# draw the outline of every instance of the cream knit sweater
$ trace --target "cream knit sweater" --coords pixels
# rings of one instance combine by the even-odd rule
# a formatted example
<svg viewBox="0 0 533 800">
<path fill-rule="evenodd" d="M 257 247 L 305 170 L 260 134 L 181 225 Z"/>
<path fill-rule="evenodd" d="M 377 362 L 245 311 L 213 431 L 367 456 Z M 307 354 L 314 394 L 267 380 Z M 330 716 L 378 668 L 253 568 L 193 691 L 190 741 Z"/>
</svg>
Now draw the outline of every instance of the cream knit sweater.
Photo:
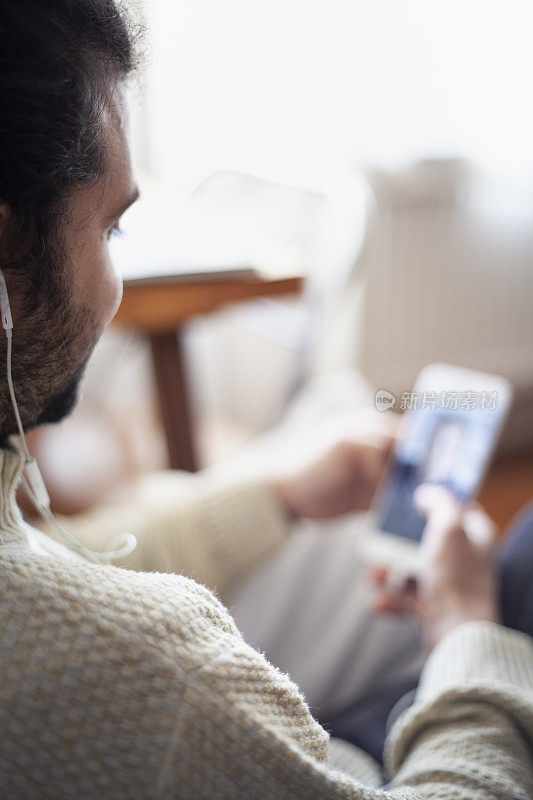
<svg viewBox="0 0 533 800">
<path fill-rule="evenodd" d="M 462 798 L 523 800 L 533 797 L 532 747 L 533 731 L 533 648 L 529 638 L 488 623 L 466 624 L 447 637 L 428 658 L 415 704 L 395 724 L 387 745 L 387 779 L 370 759 L 347 744 L 332 741 L 312 716 L 296 686 L 243 641 L 228 612 L 203 582 L 223 590 L 231 579 L 286 536 L 286 521 L 269 489 L 259 483 L 165 473 L 145 480 L 134 507 L 118 507 L 94 513 L 71 525 L 72 531 L 94 547 L 101 547 L 108 534 L 128 530 L 138 535 L 139 548 L 126 562 L 130 569 L 86 563 L 23 523 L 13 497 L 21 466 L 19 455 L 0 451 L 0 585 L 2 589 L 0 647 L 0 795 L 1 799 L 149 800 L 177 798 L 306 799 Z"/>
</svg>

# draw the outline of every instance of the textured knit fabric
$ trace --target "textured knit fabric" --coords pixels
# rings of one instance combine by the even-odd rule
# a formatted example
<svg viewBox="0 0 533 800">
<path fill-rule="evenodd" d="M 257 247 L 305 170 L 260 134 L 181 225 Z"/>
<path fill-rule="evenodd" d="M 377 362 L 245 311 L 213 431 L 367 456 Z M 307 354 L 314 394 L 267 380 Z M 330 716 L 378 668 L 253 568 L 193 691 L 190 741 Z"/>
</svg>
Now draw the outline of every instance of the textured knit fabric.
<svg viewBox="0 0 533 800">
<path fill-rule="evenodd" d="M 396 723 L 388 741 L 387 762 L 391 783 L 380 789 L 384 779 L 370 759 L 344 743 L 332 743 L 313 717 L 296 686 L 243 641 L 228 612 L 211 591 L 188 577 L 171 573 L 182 569 L 220 588 L 285 535 L 284 516 L 267 486 L 169 474 L 153 478 L 138 495 L 135 509 L 117 508 L 90 515 L 73 527 L 95 546 L 99 539 L 90 530 L 130 530 L 139 537 L 139 550 L 129 558 L 130 569 L 86 563 L 23 524 L 15 505 L 14 490 L 21 466 L 19 457 L 5 451 L 0 454 L 1 506 L 0 578 L 2 589 L 0 612 L 0 798 L 12 799 L 143 800 L 158 798 L 304 799 L 469 798 L 524 800 L 533 796 L 532 748 L 533 730 L 533 649 L 529 637 L 486 623 L 463 625 L 437 646 L 424 671 L 417 701 Z"/>
</svg>

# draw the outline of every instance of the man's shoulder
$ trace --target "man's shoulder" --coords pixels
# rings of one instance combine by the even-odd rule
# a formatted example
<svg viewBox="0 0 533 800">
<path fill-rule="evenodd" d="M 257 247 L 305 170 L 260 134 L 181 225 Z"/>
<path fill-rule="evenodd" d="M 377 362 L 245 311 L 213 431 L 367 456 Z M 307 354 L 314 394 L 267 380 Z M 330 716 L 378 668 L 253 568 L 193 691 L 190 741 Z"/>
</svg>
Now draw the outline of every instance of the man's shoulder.
<svg viewBox="0 0 533 800">
<path fill-rule="evenodd" d="M 19 553 L 16 559 L 0 554 L 0 577 L 3 587 L 3 599 L 0 605 L 0 726 L 5 734 L 0 745 L 0 771 L 12 777 L 28 773 L 32 781 L 40 782 L 43 773 L 68 775 L 73 787 L 90 778 L 97 787 L 113 768 L 114 780 L 123 781 L 130 792 L 133 782 L 139 797 L 151 797 L 161 771 L 162 759 L 176 728 L 177 720 L 192 678 L 201 671 L 213 640 L 231 639 L 225 610 L 208 590 L 184 576 L 131 572 L 121 569 Z"/>
<path fill-rule="evenodd" d="M 130 649 L 141 644 L 146 656 L 151 648 L 156 654 L 196 638 L 201 647 L 201 633 L 211 630 L 235 633 L 236 629 L 229 614 L 211 591 L 188 577 L 175 574 L 136 572 L 112 566 L 102 566 L 81 561 L 69 561 L 28 553 L 14 553 L 12 557 L 3 554 L 0 560 L 0 571 L 3 589 L 3 602 L 0 607 L 0 619 L 9 620 L 11 629 L 35 630 L 36 641 L 46 640 L 52 650 L 55 642 L 64 644 L 71 639 L 76 650 L 80 645 L 89 649 L 96 643 L 98 652 L 105 653 L 104 641 L 114 648 Z M 0 649 L 3 643 L 0 634 Z"/>
</svg>

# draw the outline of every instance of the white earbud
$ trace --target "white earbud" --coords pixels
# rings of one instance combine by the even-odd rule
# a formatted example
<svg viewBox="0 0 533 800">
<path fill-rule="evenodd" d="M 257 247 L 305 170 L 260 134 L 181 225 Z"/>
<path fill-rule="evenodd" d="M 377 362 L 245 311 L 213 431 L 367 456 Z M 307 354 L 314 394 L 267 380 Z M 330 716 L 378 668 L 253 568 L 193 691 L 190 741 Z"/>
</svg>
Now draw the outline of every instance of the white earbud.
<svg viewBox="0 0 533 800">
<path fill-rule="evenodd" d="M 129 555 L 135 548 L 137 544 L 136 538 L 130 533 L 121 534 L 120 538 L 122 545 L 106 552 L 99 552 L 93 551 L 81 544 L 56 521 L 51 509 L 50 498 L 37 462 L 28 449 L 14 389 L 12 377 L 12 336 L 13 324 L 5 276 L 0 268 L 0 309 L 2 317 L 2 325 L 6 332 L 7 342 L 7 361 L 6 366 L 9 391 L 19 434 L 25 457 L 24 477 L 23 482 L 29 497 L 37 511 L 44 520 L 52 524 L 71 548 L 87 559 L 99 563 L 108 563 L 114 560 Z"/>
<path fill-rule="evenodd" d="M 5 330 L 12 330 L 13 324 L 6 282 L 2 270 L 0 270 L 0 308 L 2 316 L 2 324 Z"/>
</svg>

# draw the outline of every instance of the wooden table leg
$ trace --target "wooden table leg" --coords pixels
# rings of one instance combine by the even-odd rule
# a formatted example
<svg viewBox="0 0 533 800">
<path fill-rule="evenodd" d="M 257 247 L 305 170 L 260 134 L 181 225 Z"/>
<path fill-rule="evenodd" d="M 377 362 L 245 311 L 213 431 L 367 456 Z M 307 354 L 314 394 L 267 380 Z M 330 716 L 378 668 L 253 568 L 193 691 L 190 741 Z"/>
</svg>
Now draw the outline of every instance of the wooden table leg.
<svg viewBox="0 0 533 800">
<path fill-rule="evenodd" d="M 186 369 L 181 338 L 181 332 L 179 328 L 174 331 L 150 334 L 150 340 L 160 409 L 168 448 L 170 468 L 193 472 L 197 470 L 197 461 L 195 452 L 190 403 L 187 387 Z"/>
</svg>

